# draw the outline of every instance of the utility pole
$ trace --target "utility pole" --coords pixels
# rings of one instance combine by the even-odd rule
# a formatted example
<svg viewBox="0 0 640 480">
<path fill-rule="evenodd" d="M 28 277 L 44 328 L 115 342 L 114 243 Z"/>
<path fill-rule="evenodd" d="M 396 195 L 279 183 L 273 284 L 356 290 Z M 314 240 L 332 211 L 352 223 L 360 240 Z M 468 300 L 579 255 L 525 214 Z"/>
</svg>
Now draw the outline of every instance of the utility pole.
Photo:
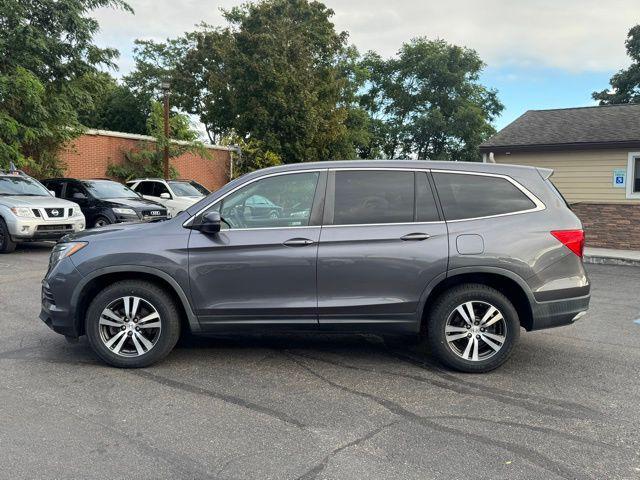
<svg viewBox="0 0 640 480">
<path fill-rule="evenodd" d="M 169 98 L 170 84 L 167 82 L 163 82 L 161 86 L 164 96 L 164 130 L 165 142 L 163 155 L 164 159 L 164 179 L 167 180 L 169 179 Z"/>
</svg>

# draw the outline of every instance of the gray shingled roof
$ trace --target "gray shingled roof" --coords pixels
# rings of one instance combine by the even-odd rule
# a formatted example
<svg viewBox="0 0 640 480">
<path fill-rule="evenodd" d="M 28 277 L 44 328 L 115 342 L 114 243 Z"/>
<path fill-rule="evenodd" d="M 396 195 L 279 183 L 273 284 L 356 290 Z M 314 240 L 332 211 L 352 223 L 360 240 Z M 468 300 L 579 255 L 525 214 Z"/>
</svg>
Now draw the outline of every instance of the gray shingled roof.
<svg viewBox="0 0 640 480">
<path fill-rule="evenodd" d="M 590 145 L 599 146 L 640 143 L 640 104 L 601 106 L 547 110 L 529 110 L 481 145 L 481 150 L 488 151 L 493 147 L 524 147 L 543 146 L 548 147 L 556 145 L 583 147 Z"/>
</svg>

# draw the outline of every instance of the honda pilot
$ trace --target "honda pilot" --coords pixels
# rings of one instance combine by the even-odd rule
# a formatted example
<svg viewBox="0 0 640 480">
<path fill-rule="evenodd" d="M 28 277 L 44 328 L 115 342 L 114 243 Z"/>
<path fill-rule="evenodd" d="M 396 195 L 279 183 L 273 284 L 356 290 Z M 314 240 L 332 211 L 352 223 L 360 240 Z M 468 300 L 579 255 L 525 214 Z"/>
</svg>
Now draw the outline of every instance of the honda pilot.
<svg viewBox="0 0 640 480">
<path fill-rule="evenodd" d="M 298 332 L 404 334 L 422 338 L 432 355 L 451 368 L 467 372 L 487 372 L 505 362 L 517 343 L 521 328 L 528 331 L 567 325 L 582 317 L 589 307 L 590 285 L 582 263 L 584 236 L 580 222 L 550 182 L 551 169 L 478 163 L 415 161 L 352 161 L 286 165 L 253 172 L 233 181 L 170 220 L 158 223 L 118 224 L 64 238 L 54 248 L 42 287 L 42 320 L 55 331 L 74 339 L 84 334 L 98 357 L 116 367 L 145 367 L 158 361 L 171 352 L 183 330 L 196 334 L 293 331 Z M 277 215 L 265 215 L 249 205 L 258 196 L 279 207 Z"/>
</svg>

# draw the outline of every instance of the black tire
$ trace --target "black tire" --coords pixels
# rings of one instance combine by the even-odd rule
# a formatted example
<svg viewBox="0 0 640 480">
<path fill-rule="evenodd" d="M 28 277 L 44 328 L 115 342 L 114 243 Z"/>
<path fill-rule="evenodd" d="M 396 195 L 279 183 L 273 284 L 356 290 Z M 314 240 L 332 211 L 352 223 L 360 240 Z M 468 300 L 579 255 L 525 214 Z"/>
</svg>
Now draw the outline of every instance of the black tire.
<svg viewBox="0 0 640 480">
<path fill-rule="evenodd" d="M 105 216 L 99 215 L 101 216 L 96 217 L 96 218 L 93 223 L 93 228 L 96 228 L 112 224 L 111 220 Z"/>
<path fill-rule="evenodd" d="M 90 345 L 98 357 L 110 365 L 121 368 L 139 368 L 148 366 L 161 360 L 169 354 L 176 344 L 180 335 L 180 318 L 177 307 L 171 297 L 165 290 L 150 282 L 135 280 L 128 280 L 112 284 L 97 294 L 88 309 L 85 321 L 85 329 Z M 154 307 L 159 316 L 160 330 L 153 346 L 144 353 L 136 356 L 120 356 L 106 345 L 102 334 L 104 327 L 99 325 L 100 319 L 105 308 L 122 298 L 129 296 L 136 296 Z"/>
<path fill-rule="evenodd" d="M 501 293 L 495 289 L 482 284 L 464 284 L 455 287 L 439 296 L 430 312 L 427 321 L 427 342 L 433 354 L 443 365 L 462 372 L 473 373 L 488 372 L 502 365 L 509 357 L 519 338 L 520 326 L 518 314 L 512 303 Z M 476 312 L 475 320 L 470 327 L 456 308 L 468 302 L 475 302 L 476 309 L 487 308 L 484 312 Z M 482 316 L 493 306 L 503 319 L 486 328 L 480 332 Z M 487 343 L 484 336 L 488 333 L 496 335 L 495 329 L 499 329 L 498 335 L 505 338 L 497 352 Z M 445 332 L 448 320 L 452 327 L 462 333 L 453 332 L 449 335 L 467 335 L 453 342 L 449 342 Z M 480 354 L 477 360 L 472 359 L 476 342 L 479 352 L 483 350 L 487 358 L 482 359 Z M 465 348 L 463 352 L 458 346 L 472 345 L 472 349 Z M 470 332 L 474 329 L 474 333 L 465 333 L 461 328 L 466 328 Z M 473 336 L 483 340 L 473 340 Z M 463 308 L 469 319 L 468 311 Z M 465 353 L 471 359 L 464 358 Z M 495 346 L 500 343 L 493 341 Z M 457 320 L 458 326 L 453 325 Z"/>
<path fill-rule="evenodd" d="M 16 247 L 16 243 L 11 238 L 6 224 L 4 219 L 0 218 L 0 254 L 10 253 L 14 251 Z"/>
</svg>

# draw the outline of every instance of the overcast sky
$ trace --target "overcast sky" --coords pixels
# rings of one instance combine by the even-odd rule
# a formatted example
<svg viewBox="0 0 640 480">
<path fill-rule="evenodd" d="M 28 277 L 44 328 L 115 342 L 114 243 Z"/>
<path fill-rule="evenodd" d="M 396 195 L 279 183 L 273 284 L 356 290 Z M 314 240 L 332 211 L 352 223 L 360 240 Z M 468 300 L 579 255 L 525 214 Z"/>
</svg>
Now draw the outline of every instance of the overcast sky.
<svg viewBox="0 0 640 480">
<path fill-rule="evenodd" d="M 506 109 L 496 125 L 500 128 L 528 109 L 567 107 L 593 104 L 590 95 L 592 91 L 606 88 L 611 74 L 629 64 L 623 45 L 628 29 L 640 22 L 640 0 L 395 0 L 325 0 L 335 12 L 334 21 L 338 30 L 349 31 L 351 41 L 361 51 L 374 50 L 385 56 L 392 56 L 404 42 L 413 37 L 443 38 L 448 42 L 476 49 L 487 65 L 483 78 L 485 85 L 497 89 Z M 162 40 L 193 29 L 196 23 L 223 24 L 220 10 L 243 2 L 231 0 L 215 1 L 193 0 L 128 0 L 136 15 L 110 10 L 99 10 L 93 14 L 100 21 L 102 30 L 97 39 L 100 45 L 116 47 L 121 51 L 120 75 L 132 69 L 131 49 L 135 38 Z"/>
</svg>

